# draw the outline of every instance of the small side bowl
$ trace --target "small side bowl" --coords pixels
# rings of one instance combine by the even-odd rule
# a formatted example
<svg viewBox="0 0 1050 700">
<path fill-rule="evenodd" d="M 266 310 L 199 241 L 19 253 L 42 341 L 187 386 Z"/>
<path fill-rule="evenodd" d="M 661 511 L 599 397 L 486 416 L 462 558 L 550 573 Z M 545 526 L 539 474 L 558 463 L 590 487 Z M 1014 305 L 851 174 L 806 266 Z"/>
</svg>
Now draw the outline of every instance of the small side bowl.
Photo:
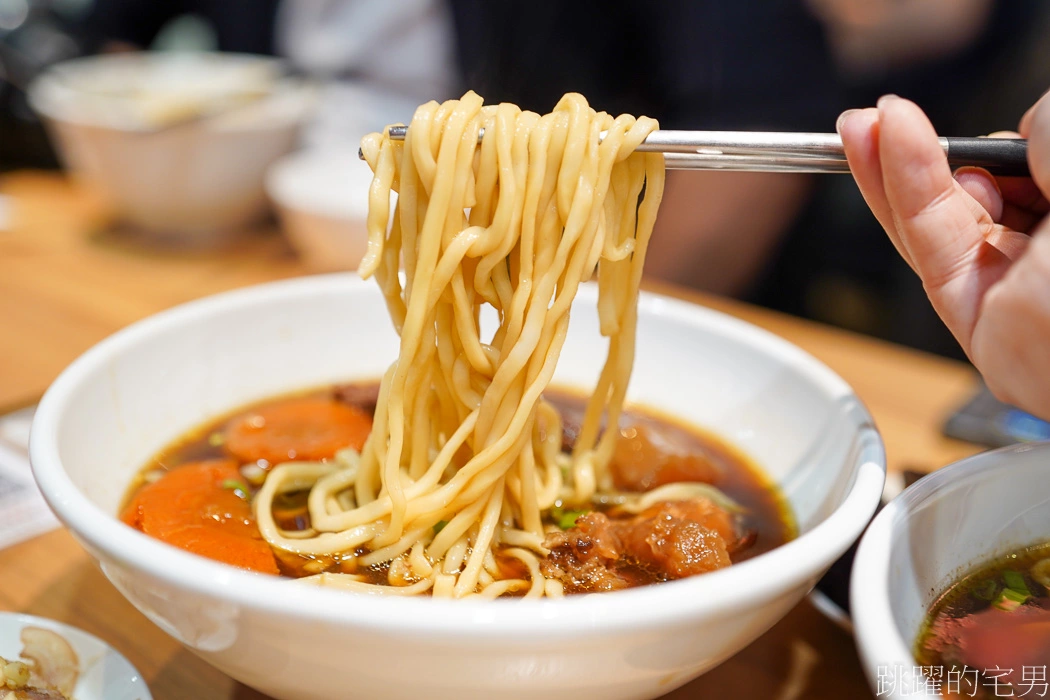
<svg viewBox="0 0 1050 700">
<path fill-rule="evenodd" d="M 845 382 L 790 343 L 729 316 L 669 298 L 646 294 L 640 299 L 637 358 L 628 396 L 721 434 L 761 464 L 789 501 L 801 533 L 796 540 L 725 570 L 653 586 L 556 600 L 461 601 L 373 596 L 322 589 L 236 569 L 168 546 L 122 524 L 115 516 L 131 478 L 158 449 L 196 425 L 253 400 L 338 381 L 378 378 L 396 356 L 398 341 L 377 285 L 348 274 L 311 277 L 248 288 L 185 305 L 135 324 L 88 351 L 56 380 L 39 405 L 29 442 L 34 472 L 46 500 L 126 597 L 156 624 L 221 671 L 278 699 L 326 700 L 347 695 L 394 698 L 619 699 L 650 698 L 667 693 L 736 653 L 783 617 L 860 534 L 877 506 L 885 480 L 885 452 L 869 415 Z M 554 383 L 583 388 L 596 382 L 605 348 L 598 329 L 595 284 L 580 289 Z"/>
<path fill-rule="evenodd" d="M 1050 443 L 1034 443 L 1001 448 L 964 459 L 924 477 L 887 505 L 871 524 L 860 544 L 852 572 L 851 607 L 858 646 L 869 682 L 879 697 L 912 698 L 925 696 L 925 685 L 917 674 L 913 648 L 928 609 L 939 594 L 971 570 L 1010 551 L 1050 540 L 1050 490 L 1044 488 L 1050 457 Z"/>
<path fill-rule="evenodd" d="M 159 52 L 108 55 L 72 60 L 51 67 L 31 84 L 28 93 L 30 104 L 42 117 L 67 168 L 102 190 L 114 204 L 120 217 L 138 230 L 180 238 L 185 242 L 201 244 L 256 221 L 268 210 L 263 181 L 267 166 L 296 146 L 299 128 L 311 104 L 310 93 L 298 81 L 281 78 L 282 64 L 278 59 L 236 54 Z M 209 99 L 221 100 L 241 93 L 247 101 L 217 113 L 208 112 Z"/>
<path fill-rule="evenodd" d="M 277 212 L 284 232 L 293 247 L 307 266 L 316 271 L 356 270 L 367 250 L 368 235 L 367 231 L 368 195 L 373 173 L 368 165 L 358 157 L 356 148 L 307 149 L 287 156 L 270 167 L 266 179 L 267 193 Z"/>
</svg>

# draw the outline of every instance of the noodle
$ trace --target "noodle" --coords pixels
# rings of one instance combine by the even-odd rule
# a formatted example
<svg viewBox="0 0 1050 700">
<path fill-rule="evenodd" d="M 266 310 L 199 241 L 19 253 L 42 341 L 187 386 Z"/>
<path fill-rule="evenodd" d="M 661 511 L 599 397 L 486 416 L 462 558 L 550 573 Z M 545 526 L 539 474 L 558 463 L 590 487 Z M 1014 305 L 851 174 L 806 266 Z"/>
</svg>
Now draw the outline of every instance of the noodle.
<svg viewBox="0 0 1050 700">
<path fill-rule="evenodd" d="M 582 504 L 612 485 L 608 470 L 617 430 L 601 431 L 603 413 L 609 425 L 617 425 L 633 362 L 638 293 L 645 253 L 664 186 L 663 156 L 634 150 L 657 125 L 653 119 L 595 113 L 581 95 L 567 94 L 550 114 L 540 116 L 509 104 L 486 106 L 472 91 L 459 100 L 419 107 L 402 143 L 376 133 L 363 139 L 362 152 L 375 173 L 369 200 L 369 247 L 359 273 L 376 277 L 401 340 L 398 358 L 382 378 L 372 432 L 360 455 L 340 453 L 334 466 L 294 462 L 274 468 L 255 501 L 261 533 L 273 547 L 307 556 L 357 554 L 362 566 L 388 564 L 388 586 L 371 584 L 352 574 L 321 574 L 310 582 L 382 593 L 430 591 L 435 596 L 563 595 L 561 583 L 543 579 L 538 560 L 545 555 L 542 513 L 556 504 Z M 591 398 L 572 457 L 560 454 L 561 422 L 558 412 L 540 397 L 550 381 L 568 329 L 570 306 L 579 286 L 597 272 L 600 332 L 609 338 L 608 355 Z M 306 537 L 280 531 L 270 513 L 274 496 L 308 483 L 311 532 Z M 496 308 L 500 322 L 490 341 L 481 337 L 480 310 L 486 304 Z M 518 562 L 527 579 L 501 579 L 499 559 Z M 389 206 L 390 191 L 399 193 L 394 213 Z"/>
</svg>

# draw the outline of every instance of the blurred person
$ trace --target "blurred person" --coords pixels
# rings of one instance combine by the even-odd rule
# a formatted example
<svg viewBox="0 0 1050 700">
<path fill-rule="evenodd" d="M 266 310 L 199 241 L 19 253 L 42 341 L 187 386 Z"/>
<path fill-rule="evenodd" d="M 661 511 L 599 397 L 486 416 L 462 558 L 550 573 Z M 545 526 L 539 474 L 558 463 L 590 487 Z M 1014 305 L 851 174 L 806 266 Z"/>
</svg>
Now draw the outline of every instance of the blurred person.
<svg viewBox="0 0 1050 700">
<path fill-rule="evenodd" d="M 1050 26 L 1050 5 L 1039 0 L 1014 0 L 996 3 L 991 0 L 805 0 L 823 24 L 845 107 L 873 103 L 880 94 L 895 93 L 920 103 L 940 133 L 961 136 L 979 135 L 1005 127 L 1035 99 L 1050 80 L 1050 47 L 1043 39 Z M 780 243 L 768 269 L 746 297 L 749 301 L 959 359 L 965 357 L 931 306 L 918 280 L 901 260 L 869 210 L 851 178 L 823 177 L 817 179 L 813 196 Z"/>
<path fill-rule="evenodd" d="M 846 111 L 838 123 L 852 172 L 861 192 L 898 252 L 922 281 L 931 303 L 994 393 L 1003 400 L 1043 418 L 1050 419 L 1050 249 L 1050 204 L 1050 98 L 1044 97 L 1022 117 L 1019 134 L 1029 139 L 1029 161 L 1033 178 L 994 178 L 980 168 L 962 168 L 953 175 L 928 118 L 914 103 L 891 94 L 880 99 L 876 108 Z"/>
<path fill-rule="evenodd" d="M 732 2 L 678 0 L 650 3 L 615 0 L 608 2 L 536 3 L 519 1 L 451 0 L 458 38 L 458 54 L 465 82 L 490 102 L 511 101 L 536 112 L 548 112 L 564 92 L 581 92 L 595 108 L 613 113 L 643 114 L 659 119 L 663 129 L 828 130 L 841 106 L 821 29 L 799 1 L 739 0 Z M 671 171 L 668 177 L 663 203 L 647 258 L 647 275 L 726 294 L 742 294 L 762 272 L 779 239 L 806 200 L 812 184 L 811 176 L 790 174 Z"/>
<path fill-rule="evenodd" d="M 1017 0 L 1004 9 L 990 0 L 741 0 L 734 2 L 675 0 L 664 2 L 487 3 L 482 0 L 451 0 L 458 37 L 458 56 L 466 83 L 490 101 L 511 101 L 536 111 L 547 111 L 564 91 L 580 91 L 600 110 L 652 115 L 667 129 L 830 131 L 836 114 L 881 80 L 896 81 L 919 96 L 960 105 L 963 77 L 939 78 L 941 66 L 968 68 L 965 78 L 972 80 L 982 71 L 968 70 L 1002 52 L 1002 37 L 1022 25 L 1035 0 Z M 789 312 L 847 324 L 865 311 L 821 276 L 826 269 L 854 270 L 883 286 L 897 283 L 894 262 L 881 236 L 856 237 L 857 215 L 871 219 L 857 194 L 846 217 L 836 204 L 811 204 L 814 191 L 823 193 L 833 179 L 794 174 L 671 171 L 647 264 L 648 275 L 701 289 L 740 297 Z M 880 318 L 858 323 L 866 330 L 887 328 Z M 871 64 L 865 72 L 858 69 L 863 59 Z M 912 73 L 924 79 L 909 82 Z"/>
<path fill-rule="evenodd" d="M 824 24 L 835 61 L 840 70 L 851 76 L 870 76 L 907 68 L 919 63 L 937 59 L 963 51 L 977 40 L 988 25 L 993 10 L 994 0 L 807 0 L 808 7 Z"/>
<path fill-rule="evenodd" d="M 76 8 L 55 0 L 27 0 L 8 2 L 0 1 L 0 171 L 21 168 L 55 168 L 58 164 L 42 125 L 28 104 L 26 89 L 35 77 L 49 65 L 81 55 L 85 49 L 76 31 L 79 15 Z"/>
<path fill-rule="evenodd" d="M 83 30 L 91 43 L 91 52 L 126 50 L 143 50 L 150 47 L 167 24 L 180 17 L 190 15 L 203 19 L 214 32 L 217 50 L 224 51 L 270 55 L 274 54 L 274 29 L 278 0 L 91 0 L 90 7 L 82 23 Z"/>
<path fill-rule="evenodd" d="M 918 99 L 942 132 L 963 135 L 991 131 L 1017 99 L 1031 100 L 1022 72 L 1001 70 L 1003 65 L 1031 47 L 1041 25 L 1032 18 L 1049 14 L 1038 0 L 782 0 L 631 2 L 524 3 L 519 0 L 491 3 L 480 0 L 284 0 L 272 13 L 272 48 L 287 57 L 300 72 L 323 80 L 321 109 L 306 135 L 310 146 L 355 145 L 359 135 L 388 123 L 407 121 L 418 103 L 454 96 L 470 87 L 490 102 L 511 101 L 538 112 L 548 111 L 565 91 L 581 91 L 598 109 L 656 116 L 664 128 L 829 131 L 842 107 L 870 102 L 874 94 L 891 91 Z M 785 174 L 671 171 L 646 270 L 651 276 L 745 299 L 777 309 L 853 328 L 949 355 L 956 347 L 882 235 L 852 183 L 844 178 Z M 118 6 L 134 0 L 98 0 Z"/>
<path fill-rule="evenodd" d="M 278 13 L 278 46 L 304 73 L 325 78 L 323 109 L 309 132 L 310 144 L 355 143 L 358 134 L 410 118 L 416 104 L 476 89 L 488 102 L 511 101 L 538 112 L 548 111 L 565 91 L 581 91 L 598 109 L 656 116 L 664 128 L 829 131 L 840 109 L 889 83 L 922 99 L 953 134 L 976 133 L 952 125 L 970 91 L 965 84 L 986 74 L 982 67 L 1022 43 L 1002 41 L 1007 35 L 1017 38 L 1038 3 L 1028 0 L 997 6 L 989 0 L 748 0 L 732 3 L 678 1 L 650 4 L 620 0 L 609 3 L 489 3 L 479 0 L 409 0 L 367 6 L 354 0 L 286 0 Z M 942 352 L 952 349 L 926 303 L 915 303 L 913 290 L 852 183 L 843 178 L 780 174 L 675 171 L 670 176 L 646 271 L 653 277 L 755 301 L 771 307 L 893 337 L 899 341 Z M 857 301 L 854 288 L 875 290 Z"/>
<path fill-rule="evenodd" d="M 305 132 L 307 145 L 321 147 L 342 146 L 355 152 L 363 135 L 391 124 L 409 121 L 418 105 L 432 99 L 440 101 L 456 96 L 458 78 L 454 57 L 454 37 L 449 9 L 443 0 L 384 0 L 381 4 L 368 0 L 283 0 L 277 14 L 277 43 L 280 53 L 288 58 L 295 68 L 320 84 L 319 110 Z"/>
</svg>

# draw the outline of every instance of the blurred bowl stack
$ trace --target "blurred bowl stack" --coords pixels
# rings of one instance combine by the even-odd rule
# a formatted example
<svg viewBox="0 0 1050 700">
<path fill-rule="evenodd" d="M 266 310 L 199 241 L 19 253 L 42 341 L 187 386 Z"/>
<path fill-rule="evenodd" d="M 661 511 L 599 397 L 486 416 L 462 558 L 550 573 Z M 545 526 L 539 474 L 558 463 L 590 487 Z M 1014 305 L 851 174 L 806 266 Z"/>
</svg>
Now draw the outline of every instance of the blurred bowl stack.
<svg viewBox="0 0 1050 700">
<path fill-rule="evenodd" d="M 311 104 L 310 93 L 301 82 L 284 76 L 280 60 L 246 55 L 214 53 L 133 53 L 84 58 L 59 64 L 45 71 L 29 88 L 30 104 L 43 118 L 68 169 L 100 188 L 113 202 L 122 219 L 136 229 L 175 236 L 187 243 L 208 243 L 221 238 L 220 233 L 241 229 L 262 217 L 268 209 L 264 183 L 267 166 L 296 147 L 299 128 Z"/>
<path fill-rule="evenodd" d="M 367 250 L 367 226 L 368 194 L 372 179 L 371 168 L 358 157 L 356 148 L 346 146 L 334 148 L 313 148 L 284 157 L 270 168 L 266 183 L 268 193 L 275 206 L 285 233 L 305 264 L 317 271 L 356 270 Z"/>
</svg>

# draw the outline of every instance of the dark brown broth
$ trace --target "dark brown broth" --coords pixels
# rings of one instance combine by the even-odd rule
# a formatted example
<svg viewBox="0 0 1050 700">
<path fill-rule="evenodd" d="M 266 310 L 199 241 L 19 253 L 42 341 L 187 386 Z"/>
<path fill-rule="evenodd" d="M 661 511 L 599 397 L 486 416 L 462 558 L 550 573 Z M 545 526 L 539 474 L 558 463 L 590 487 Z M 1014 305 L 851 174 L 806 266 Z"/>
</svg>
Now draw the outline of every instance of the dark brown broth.
<svg viewBox="0 0 1050 700">
<path fill-rule="evenodd" d="M 1050 557 L 1050 542 L 1017 550 L 983 565 L 965 576 L 942 593 L 932 605 L 916 642 L 915 657 L 919 665 L 933 669 L 932 674 L 954 680 L 953 697 L 993 698 L 1007 693 L 1011 696 L 1020 696 L 1028 687 L 1009 689 L 1005 676 L 997 678 L 998 670 L 991 674 L 984 673 L 996 667 L 1006 669 L 1005 663 L 998 660 L 992 668 L 979 668 L 967 665 L 966 654 L 957 636 L 961 628 L 973 629 L 985 624 L 1001 621 L 1005 615 L 1042 614 L 1041 608 L 1050 610 L 1050 596 L 1046 587 L 1032 576 L 1032 566 Z M 1047 646 L 1032 673 L 1045 673 L 1050 662 L 1050 645 Z M 1027 592 L 1030 596 L 1019 602 L 1024 596 L 1010 593 L 1011 588 L 1021 593 Z M 1000 616 L 987 615 L 997 608 L 1004 613 Z M 1003 610 L 1003 605 L 1011 609 L 1016 604 L 1017 610 Z M 1050 612 L 1042 618 L 1050 623 Z M 1041 692 L 1026 693 L 1038 698 Z M 1021 680 L 1020 675 L 1012 675 L 1014 681 Z M 1003 654 L 1010 654 L 1008 648 L 1003 646 Z M 1050 643 L 1050 634 L 1043 640 Z M 1013 669 L 1019 674 L 1024 669 Z M 945 683 L 944 691 L 950 690 Z"/>
<path fill-rule="evenodd" d="M 755 542 L 733 555 L 732 562 L 737 563 L 773 549 L 795 536 L 794 520 L 789 506 L 777 488 L 752 460 L 718 436 L 679 420 L 651 407 L 636 404 L 628 406 L 620 424 L 640 423 L 656 426 L 672 440 L 688 446 L 689 451 L 705 456 L 720 469 L 723 478 L 712 484 L 747 510 L 742 523 L 756 535 Z M 579 392 L 557 388 L 546 392 L 545 397 L 562 411 L 571 410 L 582 412 L 586 404 L 586 398 Z"/>
<path fill-rule="evenodd" d="M 705 456 L 720 468 L 723 476 L 714 485 L 744 508 L 743 524 L 754 536 L 754 541 L 732 555 L 732 562 L 738 563 L 779 546 L 795 536 L 795 525 L 789 506 L 776 487 L 751 460 L 718 437 L 646 406 L 632 405 L 626 409 L 620 425 L 643 423 L 655 426 L 676 441 Z M 140 488 L 156 476 L 156 472 L 170 470 L 191 462 L 228 456 L 223 446 L 212 437 L 220 434 L 231 418 L 273 402 L 291 397 L 286 395 L 250 404 L 215 419 L 189 432 L 162 450 L 146 464 L 133 481 L 121 505 L 122 511 Z M 331 557 L 304 557 L 278 552 L 278 565 L 284 575 L 296 577 L 318 573 L 319 569 L 364 575 L 371 583 L 386 583 L 386 564 L 367 568 L 349 568 Z M 556 387 L 544 396 L 561 410 L 582 411 L 587 402 L 583 394 Z M 312 397 L 342 396 L 343 391 L 337 387 L 297 393 L 293 396 Z M 282 526 L 289 527 L 295 520 L 290 514 L 287 519 L 276 518 Z M 309 527 L 306 519 L 298 522 L 302 528 Z M 287 510 L 294 511 L 294 497 Z M 305 512 L 305 491 L 302 497 Z"/>
</svg>

